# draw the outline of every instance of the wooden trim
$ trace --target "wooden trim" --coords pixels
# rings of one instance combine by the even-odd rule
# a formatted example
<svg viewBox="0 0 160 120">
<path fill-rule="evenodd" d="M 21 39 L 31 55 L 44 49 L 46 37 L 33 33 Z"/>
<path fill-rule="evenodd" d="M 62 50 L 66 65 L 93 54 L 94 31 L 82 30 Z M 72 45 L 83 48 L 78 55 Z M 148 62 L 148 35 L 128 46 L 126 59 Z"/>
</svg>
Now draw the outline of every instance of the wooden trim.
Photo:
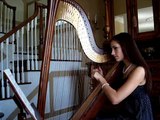
<svg viewBox="0 0 160 120">
<path fill-rule="evenodd" d="M 111 39 L 115 32 L 114 17 L 114 11 L 113 0 L 105 0 L 105 15 L 106 17 L 105 22 L 105 26 L 106 38 L 107 40 Z"/>
</svg>

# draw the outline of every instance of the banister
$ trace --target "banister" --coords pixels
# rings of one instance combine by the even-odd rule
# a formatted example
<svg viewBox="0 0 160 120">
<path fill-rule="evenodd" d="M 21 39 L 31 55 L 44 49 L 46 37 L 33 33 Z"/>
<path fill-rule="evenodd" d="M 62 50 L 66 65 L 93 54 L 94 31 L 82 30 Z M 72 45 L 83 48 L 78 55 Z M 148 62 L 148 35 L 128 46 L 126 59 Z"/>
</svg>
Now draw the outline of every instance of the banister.
<svg viewBox="0 0 160 120">
<path fill-rule="evenodd" d="M 16 7 L 10 5 L 4 0 L 0 0 L 0 2 L 2 2 L 4 6 L 6 6 L 8 8 L 13 10 L 13 15 L 12 26 L 12 30 L 15 26 L 15 22 L 17 22 L 15 20 L 16 16 L 15 18 L 16 14 Z M 3 32 L 2 30 L 1 32 Z"/>
<path fill-rule="evenodd" d="M 16 9 L 16 7 L 10 5 L 4 0 L 0 0 L 1 1 L 8 7 L 12 9 Z"/>
<path fill-rule="evenodd" d="M 44 6 L 44 5 L 40 3 L 35 2 L 35 11 L 33 15 L 23 22 L 18 25 L 13 28 L 15 29 L 13 29 L 9 32 L 5 34 L 5 35 L 0 38 L 0 43 L 7 39 L 7 38 L 16 32 L 24 26 L 25 26 L 35 18 L 38 14 L 38 8 L 42 6 L 43 8 Z"/>
</svg>

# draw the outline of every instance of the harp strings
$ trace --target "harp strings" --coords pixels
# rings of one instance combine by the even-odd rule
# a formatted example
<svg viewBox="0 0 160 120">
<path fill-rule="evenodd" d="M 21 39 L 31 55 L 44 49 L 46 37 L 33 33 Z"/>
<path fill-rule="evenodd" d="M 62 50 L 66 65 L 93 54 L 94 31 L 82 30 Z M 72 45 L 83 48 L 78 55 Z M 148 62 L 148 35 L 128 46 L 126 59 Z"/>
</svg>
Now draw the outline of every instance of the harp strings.
<svg viewBox="0 0 160 120">
<path fill-rule="evenodd" d="M 50 85 L 51 83 L 53 84 L 53 88 L 49 88 L 50 96 L 53 96 L 52 100 L 50 97 L 50 112 L 49 117 L 53 117 L 53 119 L 59 119 L 57 120 L 65 119 L 63 120 L 68 119 L 72 116 L 74 112 L 76 107 L 80 105 L 90 92 L 89 88 L 89 84 L 88 84 L 90 80 L 87 76 L 87 69 L 85 65 L 87 59 L 84 54 L 81 47 L 79 39 L 77 35 L 76 29 L 69 23 L 65 21 L 61 20 L 56 22 L 55 29 L 55 34 L 53 42 L 52 55 L 51 61 L 50 74 L 52 73 L 53 78 L 49 81 Z M 50 87 L 52 87 L 51 84 Z"/>
</svg>

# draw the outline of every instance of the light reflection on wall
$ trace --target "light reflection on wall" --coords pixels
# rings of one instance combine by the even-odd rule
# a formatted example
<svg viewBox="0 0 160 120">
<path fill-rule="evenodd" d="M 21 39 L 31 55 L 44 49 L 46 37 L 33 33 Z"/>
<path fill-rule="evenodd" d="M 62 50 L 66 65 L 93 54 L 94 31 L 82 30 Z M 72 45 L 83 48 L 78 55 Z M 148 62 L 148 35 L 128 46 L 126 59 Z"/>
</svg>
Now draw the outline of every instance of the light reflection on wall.
<svg viewBox="0 0 160 120">
<path fill-rule="evenodd" d="M 139 33 L 143 32 L 152 31 L 154 30 L 153 13 L 153 8 L 151 7 L 148 7 L 144 8 L 138 9 L 138 21 L 139 29 Z"/>
<path fill-rule="evenodd" d="M 154 29 L 153 13 L 153 8 L 151 7 L 148 7 L 144 8 L 138 9 L 138 27 L 139 33 L 150 31 L 153 31 Z M 120 14 L 122 15 L 115 16 L 115 34 L 117 34 L 121 32 L 127 32 L 127 23 L 126 14 Z"/>
</svg>

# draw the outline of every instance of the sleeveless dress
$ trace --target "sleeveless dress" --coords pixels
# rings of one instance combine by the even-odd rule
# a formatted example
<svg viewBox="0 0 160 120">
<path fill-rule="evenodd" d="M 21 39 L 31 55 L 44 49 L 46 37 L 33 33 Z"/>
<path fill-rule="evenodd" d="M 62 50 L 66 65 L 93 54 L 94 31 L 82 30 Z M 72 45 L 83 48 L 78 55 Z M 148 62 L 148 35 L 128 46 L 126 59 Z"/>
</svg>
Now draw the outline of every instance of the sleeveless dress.
<svg viewBox="0 0 160 120">
<path fill-rule="evenodd" d="M 114 113 L 109 114 L 104 112 L 105 113 L 99 113 L 102 114 L 95 119 L 97 120 L 153 120 L 152 109 L 152 108 L 151 104 L 150 99 L 146 91 L 145 90 L 144 85 L 140 86 L 138 86 L 127 98 L 120 103 L 122 107 L 114 112 Z M 127 80 L 128 76 L 136 67 L 134 64 L 133 66 L 130 70 L 130 72 L 126 75 L 124 75 L 123 80 L 124 80 L 123 83 Z"/>
</svg>

